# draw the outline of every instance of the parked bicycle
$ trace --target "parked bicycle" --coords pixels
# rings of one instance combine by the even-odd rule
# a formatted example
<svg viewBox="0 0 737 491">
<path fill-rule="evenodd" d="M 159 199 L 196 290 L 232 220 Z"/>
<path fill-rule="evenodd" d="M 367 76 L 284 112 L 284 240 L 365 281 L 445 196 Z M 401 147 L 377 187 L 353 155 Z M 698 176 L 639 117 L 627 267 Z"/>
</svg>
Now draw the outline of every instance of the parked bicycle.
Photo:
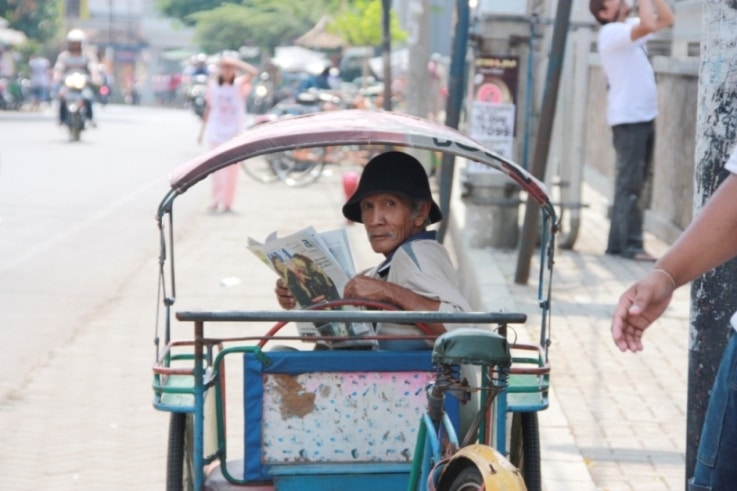
<svg viewBox="0 0 737 491">
<path fill-rule="evenodd" d="M 381 149 L 374 145 L 339 145 L 331 146 L 326 144 L 325 146 L 296 148 L 267 154 L 261 157 L 240 162 L 245 173 L 258 182 L 266 184 L 281 182 L 291 187 L 301 187 L 315 182 L 331 166 L 340 165 L 352 167 L 361 167 Z M 343 103 L 339 97 L 329 92 L 307 92 L 298 95 L 295 101 L 286 101 L 278 103 L 266 114 L 257 116 L 252 127 L 294 117 L 321 112 L 327 109 L 341 107 Z"/>
</svg>

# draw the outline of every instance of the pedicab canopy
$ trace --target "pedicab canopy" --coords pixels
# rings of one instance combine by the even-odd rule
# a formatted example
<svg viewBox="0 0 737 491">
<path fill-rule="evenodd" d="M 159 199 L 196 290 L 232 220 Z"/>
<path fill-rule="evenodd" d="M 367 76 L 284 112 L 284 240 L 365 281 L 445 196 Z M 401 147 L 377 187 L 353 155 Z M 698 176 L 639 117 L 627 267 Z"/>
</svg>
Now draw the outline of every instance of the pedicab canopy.
<svg viewBox="0 0 737 491">
<path fill-rule="evenodd" d="M 338 110 L 302 115 L 252 127 L 243 134 L 216 148 L 195 158 L 173 171 L 170 177 L 171 190 L 160 204 L 159 217 L 168 211 L 174 198 L 213 172 L 229 165 L 260 155 L 299 148 L 344 145 L 383 145 L 418 148 L 449 153 L 481 163 L 506 174 L 536 201 L 550 217 L 555 217 L 555 212 L 544 184 L 518 165 L 492 152 L 473 139 L 452 128 L 402 113 L 370 110 Z"/>
</svg>

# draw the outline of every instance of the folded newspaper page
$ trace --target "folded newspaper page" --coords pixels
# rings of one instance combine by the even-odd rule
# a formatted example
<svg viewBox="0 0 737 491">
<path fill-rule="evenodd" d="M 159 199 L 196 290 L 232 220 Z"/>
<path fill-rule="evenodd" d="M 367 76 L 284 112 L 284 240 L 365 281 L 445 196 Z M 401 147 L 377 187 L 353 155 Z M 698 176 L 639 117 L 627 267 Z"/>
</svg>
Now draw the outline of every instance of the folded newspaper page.
<svg viewBox="0 0 737 491">
<path fill-rule="evenodd" d="M 319 233 L 311 226 L 284 237 L 277 237 L 276 233 L 270 234 L 262 244 L 249 236 L 247 247 L 252 252 L 284 280 L 298 305 L 302 308 L 328 301 L 341 299 L 346 284 L 355 272 L 346 230 L 340 229 Z M 332 322 L 323 324 L 297 323 L 297 328 L 301 336 L 307 337 L 324 336 L 339 336 L 349 338 L 345 341 L 333 342 L 335 346 L 376 344 L 371 340 L 361 340 L 356 338 L 373 334 L 373 328 L 370 323 L 342 323 Z"/>
</svg>

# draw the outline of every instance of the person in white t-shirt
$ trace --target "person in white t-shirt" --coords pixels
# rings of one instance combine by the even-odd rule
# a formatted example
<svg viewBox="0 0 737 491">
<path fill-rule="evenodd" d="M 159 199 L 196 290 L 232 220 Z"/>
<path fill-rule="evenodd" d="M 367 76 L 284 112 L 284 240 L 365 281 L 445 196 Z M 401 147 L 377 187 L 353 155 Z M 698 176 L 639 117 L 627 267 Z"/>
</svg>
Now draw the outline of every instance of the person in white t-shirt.
<svg viewBox="0 0 737 491">
<path fill-rule="evenodd" d="M 590 11 L 602 26 L 598 36 L 598 50 L 608 86 L 607 99 L 607 122 L 612 127 L 614 148 L 616 153 L 616 172 L 614 198 L 611 212 L 610 227 L 606 253 L 638 260 L 655 260 L 644 248 L 643 231 L 644 210 L 649 202 L 649 188 L 652 177 L 652 159 L 655 141 L 655 119 L 658 113 L 655 75 L 648 58 L 646 43 L 655 32 L 672 25 L 675 16 L 664 0 L 642 0 L 638 1 L 639 17 L 629 17 L 632 9 L 625 0 L 590 0 Z"/>
<path fill-rule="evenodd" d="M 620 298 L 613 316 L 612 335 L 614 342 L 621 351 L 639 352 L 643 349 L 642 338 L 644 333 L 663 313 L 669 304 L 675 289 L 690 282 L 710 270 L 737 256 L 737 207 L 733 199 L 737 194 L 737 151 L 733 152 L 725 166 L 730 173 L 692 222 L 649 273 L 627 289 Z M 712 389 L 701 435 L 694 473 L 688 487 L 689 491 L 719 490 L 733 490 L 737 481 L 737 332 L 737 312 L 730 320 L 732 330 Z"/>
<path fill-rule="evenodd" d="M 251 81 L 258 73 L 258 69 L 252 65 L 239 59 L 236 53 L 225 52 L 221 55 L 215 77 L 209 83 L 206 94 L 206 107 L 203 116 L 203 125 L 198 138 L 198 144 L 205 138 L 210 148 L 214 148 L 243 132 L 245 128 L 246 99 L 251 87 Z M 238 165 L 234 164 L 212 173 L 212 199 L 209 211 L 231 213 L 238 173 Z M 239 69 L 244 74 L 238 75 Z"/>
</svg>

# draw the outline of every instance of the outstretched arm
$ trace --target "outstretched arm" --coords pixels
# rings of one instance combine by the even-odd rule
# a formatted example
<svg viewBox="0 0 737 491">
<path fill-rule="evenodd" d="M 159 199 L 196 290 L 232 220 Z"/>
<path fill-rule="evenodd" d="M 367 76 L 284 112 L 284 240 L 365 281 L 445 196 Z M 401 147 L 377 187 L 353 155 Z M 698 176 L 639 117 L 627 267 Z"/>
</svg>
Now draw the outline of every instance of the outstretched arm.
<svg viewBox="0 0 737 491">
<path fill-rule="evenodd" d="M 734 202 L 734 198 L 737 194 L 737 175 L 731 173 L 717 190 L 695 219 L 661 259 L 655 263 L 654 270 L 626 290 L 621 296 L 613 317 L 612 334 L 615 344 L 623 351 L 629 350 L 634 352 L 642 350 L 642 334 L 663 313 L 670 301 L 674 290 L 737 255 L 737 207 Z"/>
<path fill-rule="evenodd" d="M 249 63 L 241 60 L 235 60 L 235 64 L 238 70 L 242 71 L 244 74 L 239 77 L 239 82 L 241 93 L 243 97 L 247 97 L 251 89 L 251 82 L 259 72 L 257 68 Z"/>
</svg>

